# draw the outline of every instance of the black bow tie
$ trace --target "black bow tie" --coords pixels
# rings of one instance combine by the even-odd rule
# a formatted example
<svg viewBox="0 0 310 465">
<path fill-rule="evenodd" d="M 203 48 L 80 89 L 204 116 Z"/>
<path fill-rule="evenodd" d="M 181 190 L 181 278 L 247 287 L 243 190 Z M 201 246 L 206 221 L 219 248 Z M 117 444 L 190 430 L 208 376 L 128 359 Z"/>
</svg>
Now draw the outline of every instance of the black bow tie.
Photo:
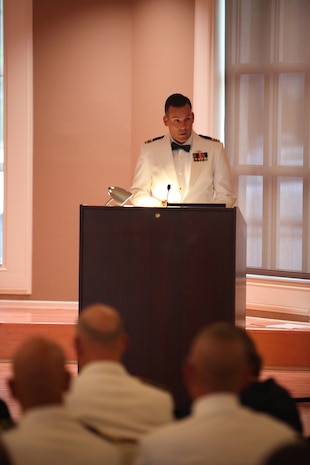
<svg viewBox="0 0 310 465">
<path fill-rule="evenodd" d="M 173 150 L 177 150 L 181 149 L 187 152 L 191 151 L 190 150 L 190 145 L 181 145 L 176 143 L 172 141 L 171 144 L 172 151 Z"/>
</svg>

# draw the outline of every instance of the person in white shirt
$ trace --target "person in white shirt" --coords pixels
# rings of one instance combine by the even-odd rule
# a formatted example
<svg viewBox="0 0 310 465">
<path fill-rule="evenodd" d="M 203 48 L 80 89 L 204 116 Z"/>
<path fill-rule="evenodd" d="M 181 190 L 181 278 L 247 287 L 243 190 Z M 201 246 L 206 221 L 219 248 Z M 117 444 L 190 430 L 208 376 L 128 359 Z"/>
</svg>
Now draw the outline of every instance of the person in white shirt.
<svg viewBox="0 0 310 465">
<path fill-rule="evenodd" d="M 66 403 L 75 417 L 104 434 L 117 438 L 134 440 L 162 425 L 171 422 L 174 418 L 174 404 L 172 396 L 169 392 L 142 381 L 128 372 L 122 362 L 122 358 L 127 347 L 128 339 L 123 327 L 121 316 L 115 308 L 101 304 L 92 304 L 81 311 L 76 328 L 75 343 L 80 371 L 72 384 L 71 389 L 66 398 Z"/>
<path fill-rule="evenodd" d="M 14 376 L 8 381 L 12 395 L 19 401 L 23 414 L 20 420 L 16 426 L 2 434 L 1 438 L 13 465 L 96 465 L 100 464 L 115 465 L 120 465 L 122 458 L 120 450 L 114 445 L 90 432 L 79 422 L 72 417 L 63 403 L 63 395 L 69 384 L 70 376 L 65 367 L 65 356 L 59 345 L 53 341 L 43 337 L 32 337 L 24 342 L 15 353 L 13 366 Z"/>
<path fill-rule="evenodd" d="M 188 417 L 168 426 L 163 427 L 140 440 L 136 461 L 140 465 L 258 465 L 272 450 L 288 441 L 296 439 L 296 432 L 288 426 L 264 414 L 254 412 L 240 405 L 238 399 L 238 393 L 247 375 L 247 359 L 244 343 L 233 325 L 226 323 L 215 323 L 200 331 L 194 340 L 184 366 L 184 377 L 187 388 L 193 401 L 192 412 Z"/>
<path fill-rule="evenodd" d="M 137 162 L 131 189 L 132 194 L 131 201 L 135 206 L 151 207 L 166 206 L 167 200 L 171 203 L 207 203 L 224 204 L 228 207 L 233 207 L 236 201 L 231 171 L 224 147 L 220 141 L 208 136 L 200 135 L 193 131 L 194 115 L 190 99 L 184 95 L 176 93 L 169 96 L 165 103 L 163 121 L 165 126 L 169 128 L 169 133 L 163 136 L 148 140 L 143 144 Z"/>
</svg>

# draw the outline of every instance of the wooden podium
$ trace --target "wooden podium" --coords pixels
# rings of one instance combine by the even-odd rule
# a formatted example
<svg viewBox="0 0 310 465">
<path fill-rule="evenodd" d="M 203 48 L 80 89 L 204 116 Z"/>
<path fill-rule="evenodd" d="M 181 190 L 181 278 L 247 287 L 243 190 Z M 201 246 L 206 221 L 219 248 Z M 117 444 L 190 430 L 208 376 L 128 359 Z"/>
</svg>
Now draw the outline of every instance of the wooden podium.
<svg viewBox="0 0 310 465">
<path fill-rule="evenodd" d="M 79 282 L 79 306 L 80 312 L 88 304 L 100 302 L 110 304 L 118 309 L 123 317 L 126 330 L 129 334 L 130 344 L 124 362 L 131 373 L 165 386 L 173 393 L 178 411 L 183 411 L 187 404 L 187 396 L 182 379 L 182 363 L 191 340 L 198 329 L 208 323 L 222 320 L 244 326 L 245 317 L 246 261 L 246 225 L 238 208 L 204 207 L 164 208 L 114 207 L 80 206 L 80 259 Z"/>
</svg>

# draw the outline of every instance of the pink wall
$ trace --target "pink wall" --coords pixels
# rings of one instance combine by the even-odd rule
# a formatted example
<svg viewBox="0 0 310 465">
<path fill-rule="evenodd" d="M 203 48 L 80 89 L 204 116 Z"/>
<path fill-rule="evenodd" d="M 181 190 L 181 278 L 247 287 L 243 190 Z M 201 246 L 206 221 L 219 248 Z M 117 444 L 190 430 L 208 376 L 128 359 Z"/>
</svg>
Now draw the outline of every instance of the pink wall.
<svg viewBox="0 0 310 465">
<path fill-rule="evenodd" d="M 142 141 L 164 134 L 166 130 L 162 121 L 164 102 L 169 95 L 176 92 L 184 93 L 192 99 L 193 93 L 194 45 L 194 1 L 182 0 L 152 0 L 148 1 L 136 0 L 133 12 L 133 59 L 132 64 L 133 78 L 132 95 L 133 99 L 132 128 L 134 153 L 138 152 Z"/>
<path fill-rule="evenodd" d="M 143 140 L 165 133 L 162 121 L 164 99 L 172 92 L 183 92 L 192 98 L 193 90 L 194 1 L 190 0 L 69 0 L 33 0 L 34 41 L 34 173 L 33 262 L 33 291 L 30 300 L 78 300 L 79 218 L 79 204 L 103 205 L 107 199 L 107 187 L 112 184 L 129 188 L 139 147 Z"/>
</svg>

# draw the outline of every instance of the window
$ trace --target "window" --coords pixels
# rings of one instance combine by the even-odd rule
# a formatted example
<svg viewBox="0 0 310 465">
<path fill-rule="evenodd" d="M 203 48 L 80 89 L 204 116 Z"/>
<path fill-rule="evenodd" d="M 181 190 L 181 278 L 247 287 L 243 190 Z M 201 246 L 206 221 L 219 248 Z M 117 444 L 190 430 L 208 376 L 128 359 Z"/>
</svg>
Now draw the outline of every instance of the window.
<svg viewBox="0 0 310 465">
<path fill-rule="evenodd" d="M 310 134 L 310 2 L 306 0 L 229 0 L 226 4 L 226 146 L 230 155 L 238 191 L 238 203 L 248 225 L 247 263 L 249 273 L 293 277 L 310 277 L 310 163 L 309 158 Z"/>
</svg>

